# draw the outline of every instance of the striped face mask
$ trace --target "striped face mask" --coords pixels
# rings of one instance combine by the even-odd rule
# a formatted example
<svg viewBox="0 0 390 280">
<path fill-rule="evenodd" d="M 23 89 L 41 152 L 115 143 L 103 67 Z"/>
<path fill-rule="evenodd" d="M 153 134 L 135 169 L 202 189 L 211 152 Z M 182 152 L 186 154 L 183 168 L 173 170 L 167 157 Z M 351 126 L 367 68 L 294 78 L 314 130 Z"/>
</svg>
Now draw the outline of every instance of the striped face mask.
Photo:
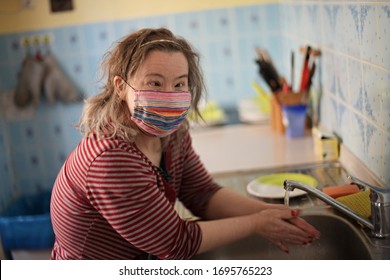
<svg viewBox="0 0 390 280">
<path fill-rule="evenodd" d="M 146 90 L 134 90 L 134 104 L 135 102 L 134 112 L 131 118 L 137 125 L 140 129 L 149 134 L 159 137 L 163 137 L 171 134 L 177 130 L 179 126 L 185 119 L 190 107 L 191 101 L 191 93 L 187 91 L 174 92 L 170 92 Z"/>
</svg>

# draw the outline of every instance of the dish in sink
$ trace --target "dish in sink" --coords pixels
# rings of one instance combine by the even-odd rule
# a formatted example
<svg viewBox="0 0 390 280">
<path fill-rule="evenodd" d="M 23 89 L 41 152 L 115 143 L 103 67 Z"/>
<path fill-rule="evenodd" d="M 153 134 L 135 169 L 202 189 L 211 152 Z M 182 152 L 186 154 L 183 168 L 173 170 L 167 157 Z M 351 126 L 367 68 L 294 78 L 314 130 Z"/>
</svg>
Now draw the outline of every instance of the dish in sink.
<svg viewBox="0 0 390 280">
<path fill-rule="evenodd" d="M 281 199 L 285 197 L 285 191 L 283 187 L 284 180 L 292 180 L 304 183 L 308 185 L 313 187 L 317 187 L 318 183 L 316 179 L 309 175 L 298 173 L 290 173 L 276 173 L 258 177 L 250 182 L 247 186 L 247 192 L 252 195 L 260 198 Z M 290 192 L 289 197 L 295 197 L 307 194 L 306 192 L 298 189 L 293 190 L 295 191 Z"/>
</svg>

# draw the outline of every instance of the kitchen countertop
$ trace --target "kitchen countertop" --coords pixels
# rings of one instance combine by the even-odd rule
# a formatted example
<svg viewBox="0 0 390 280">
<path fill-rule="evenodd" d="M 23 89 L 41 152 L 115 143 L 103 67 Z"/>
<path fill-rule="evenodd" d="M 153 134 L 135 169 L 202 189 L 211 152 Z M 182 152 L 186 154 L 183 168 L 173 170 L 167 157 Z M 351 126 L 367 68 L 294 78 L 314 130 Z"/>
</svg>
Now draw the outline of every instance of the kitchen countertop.
<svg viewBox="0 0 390 280">
<path fill-rule="evenodd" d="M 194 148 L 209 171 L 213 175 L 222 173 L 284 167 L 319 162 L 319 159 L 315 156 L 311 134 L 307 132 L 307 136 L 298 138 L 289 138 L 282 134 L 273 131 L 269 125 L 257 124 L 236 124 L 217 127 L 199 128 L 191 130 Z"/>
</svg>

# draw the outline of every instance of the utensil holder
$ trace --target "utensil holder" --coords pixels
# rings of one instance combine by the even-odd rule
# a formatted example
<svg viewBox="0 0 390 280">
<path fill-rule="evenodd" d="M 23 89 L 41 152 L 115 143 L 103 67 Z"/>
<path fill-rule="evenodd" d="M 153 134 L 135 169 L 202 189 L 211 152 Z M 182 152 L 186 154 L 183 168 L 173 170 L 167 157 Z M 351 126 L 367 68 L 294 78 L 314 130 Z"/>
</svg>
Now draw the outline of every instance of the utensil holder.
<svg viewBox="0 0 390 280">
<path fill-rule="evenodd" d="M 283 123 L 285 124 L 286 128 L 286 136 L 292 138 L 298 137 L 302 137 L 305 135 L 305 131 L 306 115 L 307 108 L 306 104 L 301 104 L 297 105 L 292 105 L 284 106 L 283 104 Z"/>
<path fill-rule="evenodd" d="M 303 92 L 293 92 L 289 91 L 285 92 L 281 91 L 280 92 L 276 92 L 272 94 L 271 101 L 271 111 L 270 120 L 272 129 L 277 132 L 284 134 L 286 131 L 286 127 L 283 121 L 283 111 L 281 107 L 286 106 L 307 105 L 307 94 Z"/>
<path fill-rule="evenodd" d="M 282 110 L 281 105 L 276 96 L 274 95 L 272 95 L 271 100 L 271 108 L 270 121 L 272 129 L 277 132 L 282 134 L 283 133 L 285 132 L 285 127 L 282 120 Z"/>
</svg>

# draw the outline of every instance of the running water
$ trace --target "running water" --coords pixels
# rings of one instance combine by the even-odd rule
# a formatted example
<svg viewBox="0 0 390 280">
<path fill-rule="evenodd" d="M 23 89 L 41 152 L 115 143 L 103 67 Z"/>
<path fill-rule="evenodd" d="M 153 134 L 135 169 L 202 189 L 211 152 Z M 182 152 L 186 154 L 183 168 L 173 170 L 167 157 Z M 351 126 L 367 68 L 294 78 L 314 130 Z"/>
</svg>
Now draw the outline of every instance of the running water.
<svg viewBox="0 0 390 280">
<path fill-rule="evenodd" d="M 284 200 L 284 204 L 287 206 L 289 206 L 289 195 L 290 191 L 286 190 L 285 193 Z"/>
</svg>

